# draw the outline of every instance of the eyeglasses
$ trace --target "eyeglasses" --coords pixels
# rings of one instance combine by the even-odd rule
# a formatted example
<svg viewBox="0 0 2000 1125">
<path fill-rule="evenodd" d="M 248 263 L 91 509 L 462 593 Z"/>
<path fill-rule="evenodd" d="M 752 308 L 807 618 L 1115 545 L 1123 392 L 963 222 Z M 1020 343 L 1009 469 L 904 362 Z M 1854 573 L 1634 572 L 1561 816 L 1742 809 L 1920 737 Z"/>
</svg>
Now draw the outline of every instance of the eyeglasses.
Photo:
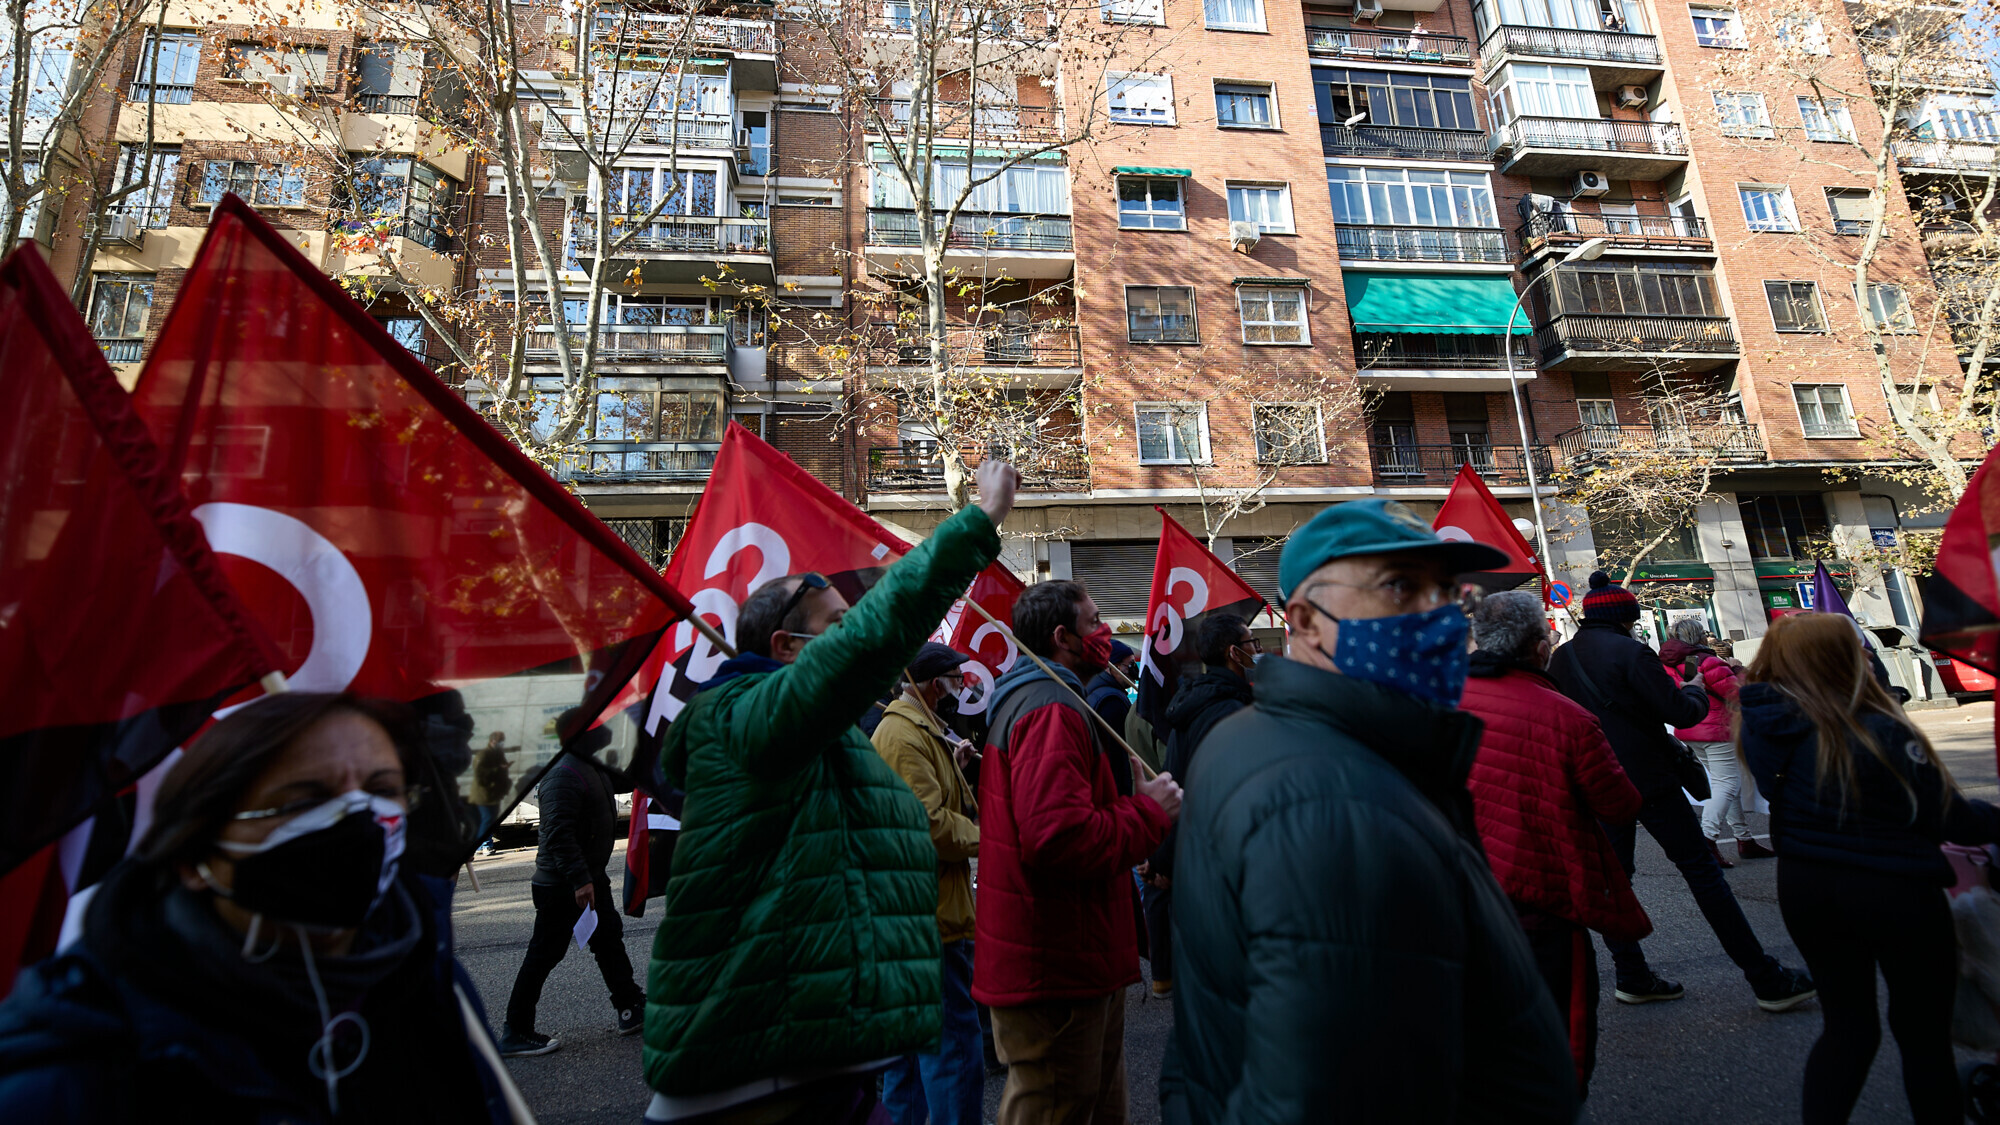
<svg viewBox="0 0 2000 1125">
<path fill-rule="evenodd" d="M 777 619 L 778 628 L 782 629 L 784 622 L 798 606 L 809 591 L 830 589 L 830 584 L 826 578 L 817 572 L 808 572 L 800 575 L 800 583 L 785 602 Z M 814 634 L 791 632 L 793 637 L 810 637 Z"/>
</svg>

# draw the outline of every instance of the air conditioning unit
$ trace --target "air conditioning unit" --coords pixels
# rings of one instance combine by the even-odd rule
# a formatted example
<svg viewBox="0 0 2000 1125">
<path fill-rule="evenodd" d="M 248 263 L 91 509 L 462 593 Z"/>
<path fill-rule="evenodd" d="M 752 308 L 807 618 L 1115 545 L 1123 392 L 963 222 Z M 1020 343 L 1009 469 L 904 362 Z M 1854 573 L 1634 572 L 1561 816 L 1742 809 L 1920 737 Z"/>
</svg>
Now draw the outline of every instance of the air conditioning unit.
<svg viewBox="0 0 2000 1125">
<path fill-rule="evenodd" d="M 1523 196 L 1517 202 L 1517 208 L 1524 221 L 1532 221 L 1535 217 L 1555 211 L 1558 201 L 1552 196 L 1532 193 Z"/>
<path fill-rule="evenodd" d="M 1257 246 L 1261 239 L 1259 225 L 1253 221 L 1238 221 L 1232 220 L 1229 225 L 1229 235 L 1232 249 L 1246 254 Z"/>
<path fill-rule="evenodd" d="M 1579 197 L 1594 197 L 1606 195 L 1609 190 L 1609 180 L 1604 172 L 1597 170 L 1583 170 L 1576 173 L 1572 185 L 1573 195 Z"/>
<path fill-rule="evenodd" d="M 144 243 L 145 227 L 141 215 L 132 213 L 120 213 L 107 216 L 105 228 L 105 236 L 108 240 L 138 246 Z"/>
<path fill-rule="evenodd" d="M 751 131 L 746 128 L 738 128 L 735 134 L 735 147 L 739 152 L 746 153 L 751 149 Z"/>
<path fill-rule="evenodd" d="M 308 76 L 301 74 L 286 74 L 273 77 L 271 87 L 275 93 L 286 97 L 297 98 L 304 96 L 308 91 Z"/>
<path fill-rule="evenodd" d="M 1617 103 L 1620 107 L 1629 108 L 1644 108 L 1650 101 L 1647 88 L 1641 85 L 1624 85 L 1619 87 L 1617 97 Z"/>
<path fill-rule="evenodd" d="M 1379 18 L 1383 11 L 1381 0 L 1355 0 L 1352 16 L 1355 20 L 1373 20 Z"/>
</svg>

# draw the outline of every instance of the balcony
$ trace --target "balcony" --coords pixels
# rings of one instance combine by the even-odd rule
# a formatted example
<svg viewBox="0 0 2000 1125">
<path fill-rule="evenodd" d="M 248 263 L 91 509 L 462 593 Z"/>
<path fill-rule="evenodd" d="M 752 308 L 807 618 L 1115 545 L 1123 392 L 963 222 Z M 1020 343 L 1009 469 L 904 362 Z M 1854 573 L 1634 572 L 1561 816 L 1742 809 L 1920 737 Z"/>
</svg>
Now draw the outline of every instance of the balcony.
<svg viewBox="0 0 2000 1125">
<path fill-rule="evenodd" d="M 938 138 L 965 139 L 996 143 L 1049 143 L 1061 140 L 1065 134 L 1063 116 L 1059 108 L 992 102 L 940 102 L 916 105 L 918 112 L 932 112 L 930 136 Z M 907 99 L 878 98 L 872 100 L 892 135 L 907 135 L 912 123 L 912 102 Z M 916 124 L 925 124 L 920 117 Z"/>
<path fill-rule="evenodd" d="M 1471 43 L 1467 38 L 1427 33 L 1383 31 L 1360 28 L 1343 28 L 1307 25 L 1308 51 L 1314 56 L 1354 61 L 1365 60 L 1468 67 L 1472 65 Z"/>
<path fill-rule="evenodd" d="M 107 362 L 113 364 L 125 364 L 142 362 L 145 341 L 141 338 L 101 338 L 97 340 Z"/>
<path fill-rule="evenodd" d="M 1006 276 L 1020 279 L 1069 277 L 1074 270 L 1074 248 L 1071 219 L 1066 215 L 1035 215 L 1004 213 L 961 213 L 943 234 L 946 264 L 979 276 Z M 921 252 L 910 252 L 922 244 L 921 224 L 915 212 L 873 209 L 867 214 L 866 257 L 874 267 L 892 272 L 908 272 L 922 267 Z"/>
<path fill-rule="evenodd" d="M 1525 258 L 1548 249 L 1570 247 L 1598 237 L 1609 239 L 1613 247 L 1624 250 L 1678 253 L 1709 253 L 1713 251 L 1713 242 L 1704 219 L 1690 216 L 1610 216 L 1565 211 L 1537 213 L 1518 229 Z"/>
<path fill-rule="evenodd" d="M 1075 369 L 1081 366 L 1079 329 L 1073 325 L 997 324 L 947 327 L 945 349 L 952 365 L 960 367 L 982 366 Z M 929 366 L 932 358 L 927 335 L 920 326 L 872 321 L 868 326 L 867 363 L 871 366 Z"/>
<path fill-rule="evenodd" d="M 581 443 L 581 451 L 562 457 L 557 466 L 557 480 L 582 484 L 655 483 L 702 483 L 707 481 L 720 448 L 720 442 L 639 442 L 594 440 Z"/>
<path fill-rule="evenodd" d="M 769 222 L 761 218 L 667 217 L 644 223 L 645 216 L 613 215 L 611 260 L 632 263 L 639 269 L 641 283 L 687 283 L 719 278 L 719 265 L 726 265 L 739 280 L 765 285 L 775 284 Z M 581 268 L 587 268 L 595 253 L 595 225 L 590 214 L 573 213 L 567 254 Z"/>
<path fill-rule="evenodd" d="M 1495 229 L 1384 226 L 1338 226 L 1335 232 L 1341 260 L 1380 262 L 1467 263 L 1507 265 L 1513 261 L 1504 233 Z"/>
<path fill-rule="evenodd" d="M 147 103 L 151 91 L 151 101 L 158 105 L 184 105 L 192 103 L 194 88 L 192 84 L 174 84 L 162 83 L 150 86 L 143 82 L 135 82 L 129 90 L 128 101 L 136 107 Z"/>
<path fill-rule="evenodd" d="M 636 364 L 717 365 L 728 363 L 729 325 L 617 325 L 599 327 L 596 355 L 601 362 Z M 525 347 L 526 359 L 531 364 L 553 364 L 556 360 L 556 327 L 543 324 L 530 329 Z M 581 350 L 585 334 L 580 326 L 568 326 L 570 348 Z"/>
<path fill-rule="evenodd" d="M 1935 140 L 1892 140 L 1891 150 L 1902 170 L 1908 173 L 1983 174 L 2000 168 L 2000 143 L 1982 143 L 1952 139 Z"/>
<path fill-rule="evenodd" d="M 1872 82 L 1879 85 L 1898 83 L 1904 87 L 1917 86 L 1946 90 L 1989 92 L 1995 90 L 1995 82 L 1983 53 L 1976 50 L 1964 58 L 1937 57 L 1927 53 L 1937 48 L 1916 42 L 1906 49 L 1893 39 L 1886 40 L 1864 35 L 1861 39 L 1865 67 Z"/>
<path fill-rule="evenodd" d="M 1647 85 L 1663 71 L 1663 56 L 1658 39 L 1654 35 L 1551 27 L 1503 25 L 1496 27 L 1480 44 L 1480 57 L 1488 82 L 1492 81 L 1500 67 L 1509 61 L 1576 60 L 1590 64 L 1593 84 L 1599 90 L 1613 90 L 1620 85 Z"/>
<path fill-rule="evenodd" d="M 1734 361 L 1741 351 L 1729 319 L 1721 317 L 1567 313 L 1537 328 L 1534 336 L 1544 369 L 1595 370 L 1619 370 L 1664 363 L 1685 371 L 1708 370 Z"/>
<path fill-rule="evenodd" d="M 1501 172 L 1514 175 L 1563 176 L 1585 169 L 1598 169 L 1614 179 L 1658 180 L 1686 164 L 1689 150 L 1684 129 L 1677 123 L 1599 119 L 1535 117 L 1522 116 L 1500 128 L 1494 151 Z"/>
<path fill-rule="evenodd" d="M 983 19 L 974 18 L 975 13 L 967 8 L 949 8 L 948 23 L 937 38 L 997 40 L 1031 43 L 1054 40 L 1058 31 L 1055 12 L 998 9 L 986 12 Z M 891 0 L 866 12 L 866 30 L 872 35 L 913 39 L 919 31 L 929 32 L 938 18 L 936 9 L 911 0 Z"/>
<path fill-rule="evenodd" d="M 1513 376 L 1510 380 L 1500 335 L 1387 332 L 1355 332 L 1353 336 L 1357 381 L 1365 387 L 1380 390 L 1430 392 L 1505 393 L 1514 384 L 1528 384 L 1538 376 L 1525 333 L 1513 335 Z"/>
<path fill-rule="evenodd" d="M 1622 455 L 1672 454 L 1713 456 L 1720 460 L 1749 462 L 1769 459 L 1758 425 L 1738 422 L 1699 422 L 1683 425 L 1652 425 L 1590 424 L 1558 434 L 1554 446 L 1566 464 L 1579 467 Z"/>
<path fill-rule="evenodd" d="M 898 446 L 870 448 L 868 464 L 868 490 L 872 493 L 937 493 L 944 489 L 944 469 L 932 443 L 914 442 Z M 1018 450 L 994 449 L 988 454 L 1008 457 L 1021 474 L 1021 487 L 1027 491 L 1082 492 L 1091 488 L 1087 449 L 1079 442 L 1057 442 L 1042 447 Z M 971 458 L 978 450 L 967 450 L 968 471 L 977 467 Z"/>
<path fill-rule="evenodd" d="M 1486 132 L 1474 130 L 1451 130 L 1420 127 L 1364 124 L 1352 127 L 1339 124 L 1322 123 L 1320 127 L 1323 153 L 1327 155 L 1486 162 L 1492 157 L 1491 139 Z"/>
<path fill-rule="evenodd" d="M 1512 444 L 1381 444 L 1370 441 L 1370 456 L 1375 484 L 1396 487 L 1449 487 L 1462 465 L 1468 465 L 1488 484 L 1528 485 L 1528 460 L 1521 446 Z M 1547 445 L 1531 446 L 1537 482 L 1545 485 L 1554 466 Z"/>
<path fill-rule="evenodd" d="M 614 152 L 625 144 L 707 150 L 734 150 L 733 119 L 727 115 L 673 114 L 669 112 L 647 113 L 595 113 L 591 115 L 593 147 L 600 149 L 608 145 Z M 552 106 L 548 108 L 547 125 L 540 133 L 540 147 L 547 149 L 578 149 L 586 138 L 583 110 Z"/>
<path fill-rule="evenodd" d="M 593 26 L 592 45 L 619 53 L 681 52 L 690 47 L 733 54 L 731 74 L 739 90 L 777 90 L 775 61 L 778 39 L 773 21 L 696 15 L 691 31 L 685 16 L 632 11 L 598 13 Z"/>
<path fill-rule="evenodd" d="M 363 92 L 356 95 L 356 108 L 359 112 L 404 115 L 417 114 L 422 95 Z"/>
</svg>

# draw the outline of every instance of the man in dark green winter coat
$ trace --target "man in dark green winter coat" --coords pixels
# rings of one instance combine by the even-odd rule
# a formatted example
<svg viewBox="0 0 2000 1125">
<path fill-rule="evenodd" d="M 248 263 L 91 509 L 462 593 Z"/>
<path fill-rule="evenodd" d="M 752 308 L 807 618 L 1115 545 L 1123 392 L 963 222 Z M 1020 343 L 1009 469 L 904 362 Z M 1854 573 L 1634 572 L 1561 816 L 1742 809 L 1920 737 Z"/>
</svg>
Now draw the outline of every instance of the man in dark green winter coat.
<svg viewBox="0 0 2000 1125">
<path fill-rule="evenodd" d="M 1258 663 L 1253 704 L 1216 724 L 1196 759 L 1180 821 L 1174 881 L 1175 1027 L 1160 1085 L 1167 1122 L 1572 1122 L 1579 1109 L 1565 1031 L 1511 907 L 1484 862 L 1465 782 L 1479 743 L 1480 722 L 1455 707 L 1466 674 L 1468 624 L 1453 595 L 1455 575 L 1504 563 L 1501 552 L 1480 544 L 1443 541 L 1401 503 L 1370 498 L 1328 508 L 1291 536 L 1281 554 L 1279 579 L 1291 628 L 1287 656 Z"/>
<path fill-rule="evenodd" d="M 787 576 L 762 585 L 742 604 L 735 628 L 740 655 L 726 662 L 669 727 L 661 757 L 665 778 L 686 792 L 682 826 L 649 971 L 644 1060 L 646 1081 L 656 1091 L 646 1121 L 842 1122 L 864 1120 L 874 1105 L 877 1074 L 897 1057 L 930 1048 L 941 1031 L 936 855 L 924 806 L 854 723 L 884 693 L 976 575 L 999 555 L 998 525 L 1011 508 L 1019 479 L 1010 465 L 989 459 L 977 470 L 979 504 L 956 513 L 893 567 L 852 607 L 817 574 Z"/>
</svg>

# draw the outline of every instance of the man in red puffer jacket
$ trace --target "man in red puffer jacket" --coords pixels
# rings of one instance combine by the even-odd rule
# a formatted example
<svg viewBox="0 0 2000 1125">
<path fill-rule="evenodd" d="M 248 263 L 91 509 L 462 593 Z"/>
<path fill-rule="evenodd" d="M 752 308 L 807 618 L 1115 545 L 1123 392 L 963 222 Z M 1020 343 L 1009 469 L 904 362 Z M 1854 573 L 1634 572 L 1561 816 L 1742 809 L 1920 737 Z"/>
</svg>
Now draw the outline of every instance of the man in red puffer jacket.
<svg viewBox="0 0 2000 1125">
<path fill-rule="evenodd" d="M 1493 873 L 1518 913 L 1543 977 L 1566 1020 L 1581 1092 L 1586 1093 L 1595 1058 L 1599 975 L 1589 931 L 1636 942 L 1652 930 L 1600 822 L 1629 823 L 1638 815 L 1642 798 L 1615 758 L 1595 717 L 1561 694 L 1544 672 L 1553 645 L 1538 597 L 1512 590 L 1485 598 L 1474 615 L 1472 630 L 1477 646 L 1459 709 L 1480 717 L 1485 727 L 1468 780 L 1478 829 Z"/>
<path fill-rule="evenodd" d="M 1711 797 L 1704 803 L 1701 827 L 1720 866 L 1734 866 L 1718 847 L 1725 820 L 1736 841 L 1740 859 L 1772 858 L 1777 853 L 1756 840 L 1747 824 L 1751 788 L 1738 761 L 1729 709 L 1737 695 L 1738 675 L 1707 645 L 1707 631 L 1700 622 L 1686 618 L 1673 624 L 1673 635 L 1661 645 L 1660 660 L 1677 681 L 1687 684 L 1700 683 L 1708 695 L 1709 711 L 1703 720 L 1692 727 L 1677 729 L 1675 734 L 1690 746 L 1706 767 L 1711 783 Z"/>
</svg>

